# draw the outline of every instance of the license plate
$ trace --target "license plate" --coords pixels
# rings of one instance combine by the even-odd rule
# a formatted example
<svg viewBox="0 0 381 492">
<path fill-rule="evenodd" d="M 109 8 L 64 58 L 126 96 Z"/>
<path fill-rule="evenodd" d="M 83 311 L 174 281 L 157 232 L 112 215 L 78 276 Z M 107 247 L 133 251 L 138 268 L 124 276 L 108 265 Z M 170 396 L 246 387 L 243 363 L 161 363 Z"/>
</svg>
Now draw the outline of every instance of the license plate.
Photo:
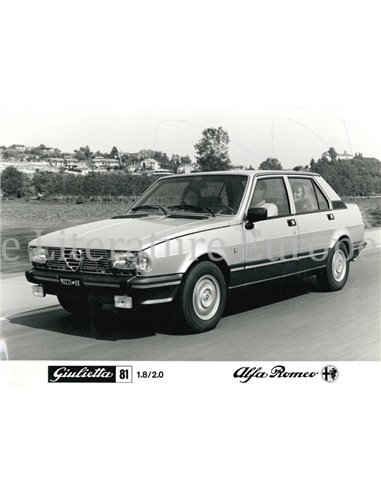
<svg viewBox="0 0 381 492">
<path fill-rule="evenodd" d="M 79 287 L 82 285 L 81 280 L 77 279 L 65 278 L 59 278 L 59 282 L 61 285 L 68 286 Z"/>
</svg>

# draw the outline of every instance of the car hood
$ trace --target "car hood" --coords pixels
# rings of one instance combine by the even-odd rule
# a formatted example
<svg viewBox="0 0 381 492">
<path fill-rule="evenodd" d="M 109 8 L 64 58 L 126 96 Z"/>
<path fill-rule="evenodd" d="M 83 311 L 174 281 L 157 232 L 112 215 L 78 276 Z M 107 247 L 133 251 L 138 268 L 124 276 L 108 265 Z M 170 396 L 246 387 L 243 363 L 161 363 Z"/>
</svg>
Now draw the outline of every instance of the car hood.
<svg viewBox="0 0 381 492">
<path fill-rule="evenodd" d="M 198 233 L 208 230 L 230 226 L 230 219 L 226 217 L 212 217 L 204 219 L 176 218 L 161 216 L 148 216 L 139 218 L 129 217 L 104 220 L 67 228 L 44 235 L 31 241 L 28 246 L 63 247 L 93 249 L 122 250 L 144 250 L 155 244 L 186 235 Z"/>
</svg>

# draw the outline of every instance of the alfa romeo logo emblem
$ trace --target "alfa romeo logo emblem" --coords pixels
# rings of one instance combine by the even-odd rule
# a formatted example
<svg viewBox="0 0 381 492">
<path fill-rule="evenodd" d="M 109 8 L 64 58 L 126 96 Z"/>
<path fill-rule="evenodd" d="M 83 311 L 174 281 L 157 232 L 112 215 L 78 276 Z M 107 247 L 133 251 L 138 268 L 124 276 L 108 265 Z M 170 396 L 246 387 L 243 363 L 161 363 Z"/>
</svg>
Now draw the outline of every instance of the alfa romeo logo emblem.
<svg viewBox="0 0 381 492">
<path fill-rule="evenodd" d="M 331 365 L 326 365 L 328 366 L 324 366 L 321 372 L 321 376 L 323 380 L 330 383 L 336 381 L 339 375 L 339 371 L 338 370 L 335 366 Z"/>
<path fill-rule="evenodd" d="M 64 255 L 64 259 L 67 266 L 74 272 L 76 272 L 79 268 L 82 262 L 83 258 L 83 251 L 79 249 L 75 249 L 71 250 L 65 250 Z"/>
</svg>

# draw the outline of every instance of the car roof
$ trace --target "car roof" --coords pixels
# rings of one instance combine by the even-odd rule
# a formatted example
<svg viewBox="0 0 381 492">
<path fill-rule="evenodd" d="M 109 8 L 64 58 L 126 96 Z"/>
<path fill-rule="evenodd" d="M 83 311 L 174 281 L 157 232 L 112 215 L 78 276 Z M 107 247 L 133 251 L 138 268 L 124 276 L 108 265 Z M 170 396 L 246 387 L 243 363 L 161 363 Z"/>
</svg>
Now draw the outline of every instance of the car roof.
<svg viewBox="0 0 381 492">
<path fill-rule="evenodd" d="M 223 171 L 201 172 L 189 173 L 185 173 L 168 176 L 164 176 L 167 179 L 177 178 L 187 176 L 197 176 L 214 175 L 212 176 L 221 175 L 228 175 L 257 176 L 285 175 L 300 176 L 321 176 L 317 173 L 306 171 L 298 171 L 282 169 L 283 170 L 243 170 L 237 171 L 231 170 Z"/>
</svg>

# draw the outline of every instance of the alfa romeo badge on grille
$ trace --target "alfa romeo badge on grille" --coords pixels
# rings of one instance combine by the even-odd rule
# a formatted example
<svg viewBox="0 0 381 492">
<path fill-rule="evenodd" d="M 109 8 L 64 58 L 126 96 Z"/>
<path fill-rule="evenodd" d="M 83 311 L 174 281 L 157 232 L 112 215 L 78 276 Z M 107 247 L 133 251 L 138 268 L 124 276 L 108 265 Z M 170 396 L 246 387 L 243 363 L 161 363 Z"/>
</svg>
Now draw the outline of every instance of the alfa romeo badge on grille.
<svg viewBox="0 0 381 492">
<path fill-rule="evenodd" d="M 82 262 L 84 253 L 83 250 L 79 249 L 74 249 L 70 250 L 65 250 L 64 253 L 64 259 L 67 266 L 74 272 L 76 272 L 79 268 Z"/>
</svg>

